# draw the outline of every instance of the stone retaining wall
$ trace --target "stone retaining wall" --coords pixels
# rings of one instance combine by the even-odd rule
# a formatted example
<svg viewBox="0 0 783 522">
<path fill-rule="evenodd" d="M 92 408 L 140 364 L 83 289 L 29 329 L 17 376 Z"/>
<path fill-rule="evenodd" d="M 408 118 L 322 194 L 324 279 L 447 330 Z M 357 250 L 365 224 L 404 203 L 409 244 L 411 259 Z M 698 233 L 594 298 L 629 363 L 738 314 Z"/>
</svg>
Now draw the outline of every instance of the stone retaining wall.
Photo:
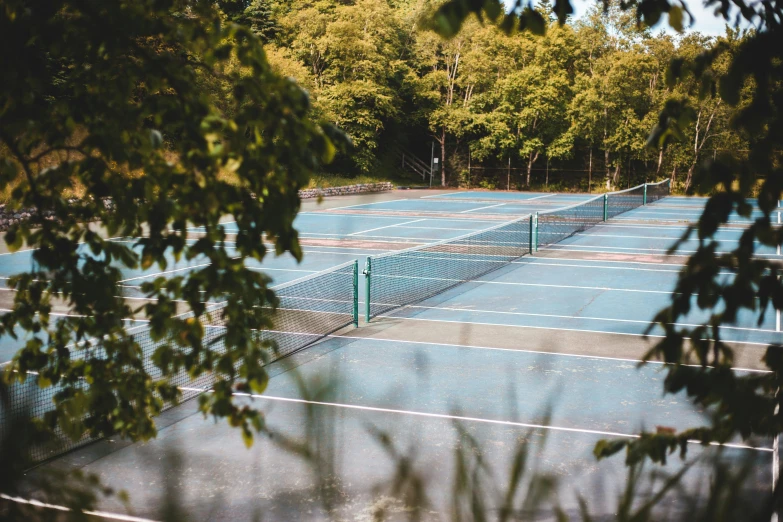
<svg viewBox="0 0 783 522">
<path fill-rule="evenodd" d="M 394 189 L 394 185 L 389 182 L 380 182 L 382 183 L 358 184 L 345 186 L 324 188 L 320 189 L 309 189 L 299 191 L 300 198 L 305 199 L 314 198 L 320 196 L 324 197 L 328 196 L 343 195 L 378 192 L 389 191 Z"/>
<path fill-rule="evenodd" d="M 389 182 L 381 182 L 383 183 L 359 184 L 346 186 L 325 188 L 321 189 L 312 189 L 302 190 L 298 193 L 302 199 L 308 199 L 318 197 L 319 195 L 324 197 L 328 196 L 378 192 L 393 190 L 395 186 Z M 6 231 L 10 225 L 30 219 L 31 215 L 35 213 L 35 209 L 31 208 L 16 210 L 7 209 L 6 205 L 0 205 L 0 231 Z M 47 219 L 51 219 L 53 212 L 48 211 L 45 216 Z M 110 200 L 105 203 L 110 206 Z"/>
</svg>

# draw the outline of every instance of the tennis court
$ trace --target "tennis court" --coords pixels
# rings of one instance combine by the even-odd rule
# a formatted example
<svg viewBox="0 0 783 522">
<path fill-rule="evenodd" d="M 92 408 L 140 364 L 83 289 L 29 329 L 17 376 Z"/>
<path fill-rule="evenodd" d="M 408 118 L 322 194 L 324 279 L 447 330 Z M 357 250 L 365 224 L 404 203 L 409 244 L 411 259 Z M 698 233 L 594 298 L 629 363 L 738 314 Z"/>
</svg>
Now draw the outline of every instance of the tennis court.
<svg viewBox="0 0 783 522">
<path fill-rule="evenodd" d="M 340 266 L 342 327 L 317 336 L 292 355 L 270 365 L 271 382 L 265 395 L 238 397 L 264 411 L 272 437 L 261 436 L 248 451 L 237 430 L 202 418 L 192 400 L 161 415 L 159 437 L 143 445 L 101 440 L 42 466 L 77 467 L 130 494 L 130 507 L 108 500 L 102 510 L 157 519 L 172 494 L 182 499 L 191 520 L 251 519 L 282 520 L 300 518 L 304 504 L 311 518 L 367 519 L 379 505 L 402 518 L 407 507 L 395 500 L 390 478 L 401 472 L 394 454 L 409 456 L 408 469 L 426 479 L 433 520 L 447 518 L 458 449 L 472 436 L 502 489 L 507 483 L 514 456 L 521 447 L 529 451 L 528 469 L 550 474 L 559 480 L 559 503 L 571 514 L 578 509 L 578 495 L 586 498 L 595 515 L 611 514 L 627 474 L 622 456 L 597 463 L 591 451 L 599 439 L 633 437 L 642 430 L 689 428 L 708 422 L 708 411 L 699 411 L 682 395 L 663 395 L 661 365 L 636 366 L 661 331 L 644 334 L 655 312 L 667 304 L 681 266 L 696 245 L 691 239 L 670 256 L 667 251 L 706 201 L 644 191 L 619 195 L 614 206 L 589 195 L 484 192 L 396 191 L 391 194 L 329 198 L 322 205 L 306 204 L 296 222 L 306 256 L 300 265 L 287 255 L 256 266 L 284 290 Z M 722 334 L 736 350 L 736 372 L 760 372 L 764 345 L 781 340 L 780 318 L 771 309 L 761 326 L 748 314 Z M 753 440 L 720 448 L 691 445 L 688 462 L 710 453 L 726 462 L 753 464 L 747 497 L 771 489 L 773 456 L 771 440 Z M 128 271 L 123 293 L 130 298 L 143 299 L 138 286 L 142 281 L 198 269 L 204 261 L 172 262 L 166 271 Z M 317 482 L 312 464 L 286 448 L 311 439 L 322 458 Z M 0 277 L 29 267 L 29 252 L 0 256 Z M 699 463 L 685 473 L 687 492 L 707 492 L 706 470 Z M 719 249 L 732 249 L 741 229 L 739 216 L 717 233 Z M 350 293 L 349 268 L 353 259 L 364 273 Z M 666 469 L 674 474 L 685 464 L 673 457 Z M 356 302 L 349 327 L 347 303 L 352 295 Z M 696 310 L 686 319 L 691 325 L 704 319 Z M 524 518 L 545 518 L 552 513 L 526 513 Z M 237 228 L 225 222 L 228 241 Z M 7 357 L 11 346 L 1 345 L 0 356 Z M 778 252 L 761 249 L 759 255 L 778 256 Z M 666 508 L 678 510 L 676 498 Z M 200 393 L 197 382 L 188 392 Z"/>
</svg>

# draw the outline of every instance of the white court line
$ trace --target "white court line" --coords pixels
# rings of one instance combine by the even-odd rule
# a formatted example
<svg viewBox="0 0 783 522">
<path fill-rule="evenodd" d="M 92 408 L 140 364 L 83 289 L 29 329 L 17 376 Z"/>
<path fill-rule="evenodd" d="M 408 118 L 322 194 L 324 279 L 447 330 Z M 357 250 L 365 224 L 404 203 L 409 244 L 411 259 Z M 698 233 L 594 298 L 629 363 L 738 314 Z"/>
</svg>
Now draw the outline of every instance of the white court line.
<svg viewBox="0 0 783 522">
<path fill-rule="evenodd" d="M 632 254 L 637 253 L 645 254 L 637 251 L 643 251 L 660 252 L 662 256 L 671 257 L 691 257 L 683 254 L 692 254 L 696 252 L 695 250 L 689 250 L 677 249 L 675 254 L 668 254 L 668 249 L 654 248 L 621 247 L 611 246 L 587 245 L 561 244 L 555 243 L 541 248 L 541 250 L 548 249 L 552 249 L 566 251 L 570 248 L 579 249 L 592 249 L 599 248 L 619 250 L 634 251 L 628 253 Z M 602 250 L 572 250 L 576 252 L 579 251 L 596 253 L 613 254 L 625 254 L 622 252 L 617 252 Z M 778 254 L 770 254 L 754 252 L 754 257 L 774 257 Z M 724 254 L 729 253 L 732 251 L 717 251 L 716 254 Z"/>
<path fill-rule="evenodd" d="M 469 232 L 474 231 L 479 232 L 483 229 L 475 228 L 462 228 L 440 227 L 428 227 L 422 226 L 416 227 L 402 226 L 398 226 L 398 228 L 411 229 L 415 229 L 420 230 L 418 229 L 429 230 L 441 230 L 462 231 Z"/>
<path fill-rule="evenodd" d="M 333 237 L 342 238 L 350 236 L 348 234 L 328 233 L 303 233 L 299 236 L 300 238 L 304 237 L 306 238 L 312 235 L 311 239 L 318 239 L 322 237 L 328 238 Z M 426 241 L 430 242 L 435 240 L 432 238 L 420 238 L 416 237 L 394 236 L 377 236 L 371 235 L 369 236 L 362 236 L 361 239 L 377 238 L 398 239 L 410 239 L 417 240 Z"/>
<path fill-rule="evenodd" d="M 539 256 L 531 259 L 542 260 L 550 260 L 554 261 L 558 260 L 577 261 L 601 263 L 614 263 L 647 265 L 660 266 L 665 266 L 684 267 L 685 265 L 678 263 L 664 263 L 666 262 L 659 263 L 643 261 L 615 260 L 608 260 L 571 258 L 553 257 L 543 257 Z"/>
<path fill-rule="evenodd" d="M 255 267 L 251 266 L 245 266 L 246 269 L 254 271 L 274 271 L 291 272 L 314 273 L 320 272 L 321 270 L 294 269 L 284 268 Z M 169 272 L 165 272 L 150 274 L 146 276 L 141 276 L 121 281 L 119 282 L 121 283 L 135 280 L 151 278 L 156 278 L 164 274 L 177 271 L 171 271 Z M 121 285 L 128 288 L 140 288 L 140 285 Z M 198 265 L 193 267 L 187 267 L 190 268 L 196 268 L 208 265 Z M 181 270 L 185 270 L 188 268 L 178 269 Z"/>
<path fill-rule="evenodd" d="M 490 314 L 553 318 L 576 320 L 615 322 L 641 324 L 649 325 L 653 320 L 644 320 L 620 319 L 589 316 L 581 316 L 524 312 L 503 311 L 448 307 L 441 307 L 418 305 L 405 305 L 399 310 L 412 308 L 417 309 L 483 313 Z M 720 329 L 726 329 L 764 333 L 775 333 L 777 330 L 756 328 L 721 325 Z M 697 324 L 683 323 L 666 323 L 670 325 L 689 327 L 697 327 L 702 325 Z"/>
<path fill-rule="evenodd" d="M 379 201 L 370 203 L 366 203 L 353 205 L 339 207 L 325 208 L 320 211 L 327 213 L 334 210 L 355 208 L 358 207 L 363 207 L 380 204 L 384 204 L 392 202 L 403 201 L 408 201 L 411 199 L 401 198 L 400 199 L 388 200 Z"/>
<path fill-rule="evenodd" d="M 452 193 L 439 194 L 435 194 L 426 196 L 422 196 L 422 197 L 418 199 L 438 198 L 446 197 L 448 196 L 460 194 L 460 192 L 450 192 Z"/>
<path fill-rule="evenodd" d="M 422 345 L 465 349 L 541 355 L 551 357 L 559 357 L 600 360 L 604 361 L 641 363 L 664 366 L 668 366 L 673 364 L 657 360 L 647 360 L 585 354 L 562 352 L 552 352 L 519 348 L 506 348 L 483 346 L 467 344 L 459 344 L 439 342 L 421 341 L 352 335 L 329 334 L 321 337 L 325 339 L 342 339 L 356 341 L 388 342 L 392 343 Z M 772 370 L 763 370 L 738 367 L 731 367 L 731 371 L 771 374 Z M 634 334 L 600 331 L 587 331 L 594 333 L 613 334 L 640 337 L 645 337 L 638 334 Z M 750 342 L 734 341 L 724 341 L 733 344 L 745 344 L 767 346 L 766 344 Z M 205 325 L 206 328 L 225 329 L 225 327 L 213 325 Z M 650 335 L 646 337 L 662 338 L 662 335 Z M 384 317 L 400 319 L 406 318 L 380 315 Z M 683 366 L 702 367 L 696 364 L 685 365 Z M 0 364 L 0 367 L 11 363 L 10 361 Z M 312 336 L 312 333 L 304 333 L 305 336 Z M 141 320 L 133 320 L 137 322 L 150 322 Z M 509 326 L 492 324 L 492 326 Z M 285 332 L 290 334 L 295 332 Z"/>
<path fill-rule="evenodd" d="M 550 193 L 552 194 L 547 194 L 531 198 L 527 198 L 521 201 L 525 202 L 535 200 L 541 199 L 555 196 L 560 194 L 556 193 Z"/>
<path fill-rule="evenodd" d="M 477 279 L 463 279 L 441 278 L 417 276 L 392 276 L 372 275 L 377 278 L 381 277 L 391 279 L 416 279 L 432 281 L 444 281 L 468 283 L 492 284 L 497 285 L 535 287 L 576 289 L 610 291 L 638 293 L 647 293 L 673 295 L 672 291 L 633 289 L 616 288 L 593 286 L 567 285 L 563 285 L 536 283 L 508 282 Z"/>
<path fill-rule="evenodd" d="M 528 264 L 533 265 L 542 265 L 550 267 L 560 266 L 582 268 L 594 268 L 604 270 L 622 270 L 652 272 L 675 273 L 680 273 L 681 269 L 670 270 L 666 269 L 641 268 L 626 266 L 619 267 L 615 266 L 586 265 L 559 263 L 542 263 L 534 261 L 529 262 L 513 261 L 509 264 L 515 264 L 524 265 Z M 660 266 L 677 266 L 684 267 L 684 265 L 671 264 L 667 263 L 659 263 L 630 262 L 609 260 L 605 261 L 601 260 L 597 260 L 594 262 L 611 262 L 618 263 L 641 264 Z M 567 258 L 547 258 L 538 257 L 531 259 L 572 260 Z M 719 272 L 718 275 L 729 276 L 736 275 L 732 272 Z M 588 261 L 586 260 L 572 259 L 575 261 Z"/>
<path fill-rule="evenodd" d="M 693 207 L 682 207 L 678 206 L 674 207 L 666 207 L 662 206 L 652 207 L 644 207 L 640 206 L 631 209 L 625 212 L 633 212 L 637 214 L 645 213 L 650 214 L 664 214 L 681 215 L 685 214 L 697 216 L 701 216 L 703 213 L 703 209 L 697 210 L 688 210 Z"/>
<path fill-rule="evenodd" d="M 436 346 L 440 346 L 452 348 L 463 348 L 468 349 L 542 355 L 546 356 L 585 359 L 589 359 L 602 360 L 616 362 L 627 362 L 651 364 L 655 365 L 668 366 L 673 364 L 662 361 L 654 360 L 646 361 L 642 359 L 636 359 L 616 357 L 562 352 L 554 352 L 517 348 L 504 348 L 464 344 L 394 339 L 379 337 L 373 337 L 346 335 L 328 335 L 327 338 L 348 339 L 361 340 L 420 345 Z M 731 367 L 731 371 L 736 371 L 768 374 L 773 372 L 770 370 L 765 370 L 751 369 L 739 367 Z M 702 367 L 699 365 L 682 365 L 692 367 Z"/>
<path fill-rule="evenodd" d="M 70 508 L 63 506 L 45 503 L 34 499 L 26 499 L 19 497 L 13 497 L 0 492 L 0 498 L 12 502 L 29 505 L 44 509 L 50 509 L 65 512 L 72 512 Z M 156 522 L 153 520 L 127 515 L 98 511 L 83 510 L 85 511 L 80 511 L 86 515 L 107 519 L 129 522 Z"/>
<path fill-rule="evenodd" d="M 406 225 L 423 221 L 426 219 L 418 219 L 414 220 L 405 222 L 398 224 L 393 224 L 365 230 L 351 233 L 346 235 L 346 237 L 353 236 L 366 233 L 384 229 L 396 227 L 402 225 Z M 417 227 L 420 228 L 427 228 L 425 227 Z"/>
<path fill-rule="evenodd" d="M 88 317 L 90 316 L 85 315 L 65 313 L 49 312 L 48 316 L 49 315 L 55 316 L 70 317 L 76 317 L 81 318 Z M 11 312 L 14 310 L 10 309 L 0 308 L 0 312 Z M 124 319 L 126 320 L 133 321 L 133 319 Z"/>
<path fill-rule="evenodd" d="M 233 396 L 247 397 L 275 401 L 315 405 L 374 412 L 389 413 L 421 417 L 433 418 L 490 424 L 510 426 L 533 429 L 616 437 L 639 439 L 641 435 L 607 431 L 578 428 L 573 428 L 490 419 L 449 414 L 443 414 L 406 410 L 357 405 L 351 404 L 316 401 L 267 395 L 252 394 L 237 392 L 233 392 Z M 741 444 L 712 442 L 710 446 L 719 446 L 765 452 L 772 452 L 772 449 Z M 192 388 L 180 387 L 185 391 L 192 391 L 209 392 L 210 390 L 199 388 Z M 688 443 L 701 444 L 701 441 L 689 440 Z"/>
<path fill-rule="evenodd" d="M 299 213 L 302 214 L 335 217 L 356 219 L 371 218 L 398 219 L 401 217 L 392 215 L 386 216 L 370 214 L 336 214 L 330 215 L 325 211 L 317 213 Z M 468 217 L 460 217 L 456 215 L 449 217 L 440 217 L 435 215 L 433 216 L 428 216 L 424 219 L 435 221 L 468 221 L 478 223 L 485 223 L 496 224 L 499 220 L 471 219 Z M 387 210 L 387 212 L 395 212 L 391 210 Z"/>
<path fill-rule="evenodd" d="M 146 275 L 120 280 L 119 283 L 123 283 L 127 282 L 141 279 L 145 279 L 158 276 L 180 272 L 186 270 L 195 269 L 211 265 L 211 263 L 206 263 L 204 264 L 194 265 L 176 269 L 169 270 L 167 271 L 157 272 Z"/>
<path fill-rule="evenodd" d="M 624 235 L 612 234 L 598 234 L 592 233 L 588 229 L 588 231 L 574 233 L 574 236 L 600 237 L 617 238 L 626 238 L 645 239 L 664 240 L 674 242 L 680 240 L 680 237 L 650 236 Z M 707 242 L 726 242 L 737 243 L 738 239 L 719 239 L 709 238 L 704 240 Z M 696 236 L 685 240 L 685 242 L 696 242 L 700 241 Z M 759 244 L 759 241 L 754 241 L 755 244 Z"/>
<path fill-rule="evenodd" d="M 506 203 L 498 203 L 500 204 L 495 204 L 477 208 L 458 212 L 458 213 L 462 214 L 490 208 L 493 208 L 506 205 Z"/>
<path fill-rule="evenodd" d="M 382 216 L 370 215 L 364 216 L 360 214 L 331 214 L 327 210 L 298 212 L 297 216 L 316 217 L 320 218 L 327 217 L 334 219 L 345 219 L 346 217 L 359 219 L 365 217 L 372 219 L 394 219 L 394 216 Z"/>
<path fill-rule="evenodd" d="M 658 229 L 662 227 L 655 225 L 629 225 L 607 222 L 605 223 L 600 223 L 593 226 L 596 228 L 619 228 L 642 229 Z M 745 228 L 723 226 L 718 228 L 718 232 L 729 232 L 744 233 Z M 670 225 L 666 225 L 667 228 L 673 229 L 678 228 L 684 230 L 688 229 L 689 225 L 678 225 L 674 226 Z"/>
<path fill-rule="evenodd" d="M 585 265 L 565 263 L 543 263 L 532 261 L 527 263 L 518 261 L 514 262 L 512 260 L 511 264 L 528 265 L 541 265 L 549 267 L 567 267 L 584 268 L 606 270 L 620 270 L 637 271 L 650 272 L 673 273 L 680 273 L 682 270 L 644 268 L 632 267 L 605 266 L 595 265 Z M 731 273 L 720 273 L 720 275 L 734 275 Z M 551 259 L 558 259 L 556 258 L 548 258 Z"/>
<path fill-rule="evenodd" d="M 620 332 L 584 329 L 551 327 L 541 326 L 514 325 L 467 321 L 458 321 L 442 319 L 431 319 L 395 316 L 391 315 L 381 314 L 375 317 L 381 317 L 391 319 L 428 322 L 437 322 L 457 324 L 467 324 L 496 327 L 500 326 L 513 328 L 526 329 L 556 331 L 562 331 L 582 333 L 594 333 L 608 335 L 614 335 L 635 337 L 642 338 L 665 338 L 665 335 L 649 334 L 645 335 L 636 333 Z M 763 343 L 752 341 L 738 341 L 721 339 L 721 343 L 768 347 L 770 343 Z M 706 339 L 709 341 L 714 341 L 714 339 Z M 683 339 L 690 340 L 688 337 Z"/>
<path fill-rule="evenodd" d="M 558 246 L 557 251 L 577 253 L 594 253 L 605 254 L 628 255 L 632 255 L 636 254 L 643 255 L 659 255 L 665 257 L 685 257 L 689 259 L 690 255 L 682 254 L 668 254 L 666 250 L 660 249 L 650 249 L 656 252 L 662 252 L 658 254 L 649 254 L 645 252 L 629 252 L 631 253 L 600 250 L 587 250 L 590 248 L 597 248 L 595 247 L 587 246 L 583 247 L 575 245 L 564 245 L 562 247 Z M 541 252 L 542 251 L 553 247 L 557 245 L 550 245 L 546 247 L 540 247 Z M 573 246 L 576 248 L 580 248 L 583 250 L 570 249 L 569 246 Z M 616 248 L 614 247 L 605 247 L 608 248 Z M 684 252 L 679 250 L 676 252 Z"/>
</svg>

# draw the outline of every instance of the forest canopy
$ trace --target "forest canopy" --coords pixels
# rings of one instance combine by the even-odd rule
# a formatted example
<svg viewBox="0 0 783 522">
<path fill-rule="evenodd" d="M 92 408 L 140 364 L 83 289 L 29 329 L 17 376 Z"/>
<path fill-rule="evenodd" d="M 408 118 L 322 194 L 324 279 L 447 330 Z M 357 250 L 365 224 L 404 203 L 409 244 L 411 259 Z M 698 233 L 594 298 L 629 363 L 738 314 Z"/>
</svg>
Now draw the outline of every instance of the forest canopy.
<svg viewBox="0 0 783 522">
<path fill-rule="evenodd" d="M 691 31 L 675 34 L 638 24 L 634 13 L 611 5 L 606 15 L 600 2 L 592 6 L 584 17 L 561 26 L 547 1 L 535 6 L 547 26 L 543 36 L 527 31 L 504 31 L 496 25 L 468 18 L 453 38 L 441 38 L 424 23 L 434 7 L 427 1 L 359 0 L 355 2 L 253 0 L 239 20 L 250 20 L 254 31 L 265 40 L 270 64 L 281 74 L 295 78 L 310 93 L 317 114 L 346 130 L 356 146 L 329 168 L 351 173 L 369 173 L 385 162 L 396 162 L 395 151 L 407 148 L 427 160 L 434 142 L 437 157 L 446 158 L 440 181 L 443 185 L 478 185 L 487 188 L 521 188 L 543 178 L 534 174 L 554 169 L 571 173 L 568 189 L 615 188 L 654 179 L 671 178 L 678 190 L 690 189 L 697 164 L 703 159 L 727 150 L 740 154 L 747 149 L 746 139 L 729 126 L 732 109 L 716 97 L 700 97 L 701 82 L 691 76 L 670 87 L 665 74 L 673 57 L 690 60 L 719 46 L 729 48 L 712 67 L 720 74 L 746 35 L 728 27 L 722 37 L 710 37 Z M 685 101 L 697 112 L 678 141 L 665 149 L 647 146 L 648 137 L 668 99 Z"/>
</svg>

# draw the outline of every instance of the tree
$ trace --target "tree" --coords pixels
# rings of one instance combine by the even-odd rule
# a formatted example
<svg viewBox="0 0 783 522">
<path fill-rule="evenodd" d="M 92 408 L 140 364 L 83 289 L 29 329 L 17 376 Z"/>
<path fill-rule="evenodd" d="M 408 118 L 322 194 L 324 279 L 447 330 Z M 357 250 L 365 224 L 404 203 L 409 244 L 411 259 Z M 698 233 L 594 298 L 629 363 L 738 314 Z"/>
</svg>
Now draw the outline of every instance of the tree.
<svg viewBox="0 0 783 522">
<path fill-rule="evenodd" d="M 274 39 L 280 29 L 274 17 L 274 14 L 268 0 L 253 0 L 243 11 L 234 17 L 235 22 L 248 26 L 254 34 L 263 42 L 268 42 Z"/>
<path fill-rule="evenodd" d="M 263 366 L 269 346 L 257 340 L 252 331 L 270 326 L 264 308 L 276 303 L 265 276 L 246 267 L 246 260 L 262 260 L 270 249 L 302 257 L 292 221 L 299 207 L 297 192 L 317 165 L 329 160 L 343 140 L 333 127 L 311 121 L 309 97 L 296 84 L 273 73 L 257 37 L 247 27 L 227 22 L 227 14 L 212 4 L 170 0 L 131 2 L 59 1 L 35 4 L 23 1 L 6 2 L 0 16 L 0 42 L 4 49 L 2 64 L 7 73 L 0 87 L 1 182 L 11 190 L 13 208 L 36 208 L 32 221 L 11 226 L 5 236 L 10 248 L 32 247 L 35 269 L 12 278 L 8 284 L 15 290 L 13 310 L 3 315 L 0 334 L 16 337 L 16 327 L 33 334 L 4 375 L 15 380 L 36 379 L 41 387 L 57 385 L 54 420 L 72 437 L 118 435 L 137 440 L 155 436 L 154 416 L 181 394 L 166 378 L 183 370 L 194 376 L 210 371 L 218 378 L 214 393 L 199 396 L 201 410 L 241 427 L 248 443 L 261 423 L 260 413 L 234 404 L 230 396 L 236 386 L 262 391 L 267 378 Z M 165 267 L 171 258 L 203 259 L 205 266 L 167 280 L 160 278 L 142 285 L 146 300 L 135 306 L 120 297 L 120 267 Z M 154 355 L 158 376 L 144 370 L 140 346 L 126 327 L 127 318 L 148 318 L 152 337 L 162 343 Z M 224 323 L 224 353 L 216 353 L 205 336 L 206 300 L 222 301 L 219 313 Z M 234 245 L 229 245 L 220 218 L 232 215 L 239 229 Z M 55 307 L 65 308 L 71 315 L 56 322 L 50 314 Z M 188 226 L 204 227 L 197 241 L 188 239 Z M 88 224 L 99 219 L 107 234 L 101 234 Z M 119 236 L 144 238 L 129 242 L 106 239 Z M 192 312 L 191 318 L 176 315 L 183 307 Z M 75 348 L 90 349 L 71 358 Z M 76 192 L 86 196 L 75 200 L 68 197 Z"/>
<path fill-rule="evenodd" d="M 277 52 L 291 55 L 310 69 L 313 82 L 312 94 L 316 110 L 349 134 L 355 146 L 349 159 L 358 171 L 365 173 L 370 171 L 374 164 L 379 141 L 387 122 L 398 116 L 401 101 L 398 95 L 400 80 L 407 74 L 407 67 L 401 59 L 404 31 L 386 1 L 372 0 L 360 0 L 342 5 L 325 2 L 295 4 L 296 9 L 280 21 L 283 27 Z"/>
</svg>

